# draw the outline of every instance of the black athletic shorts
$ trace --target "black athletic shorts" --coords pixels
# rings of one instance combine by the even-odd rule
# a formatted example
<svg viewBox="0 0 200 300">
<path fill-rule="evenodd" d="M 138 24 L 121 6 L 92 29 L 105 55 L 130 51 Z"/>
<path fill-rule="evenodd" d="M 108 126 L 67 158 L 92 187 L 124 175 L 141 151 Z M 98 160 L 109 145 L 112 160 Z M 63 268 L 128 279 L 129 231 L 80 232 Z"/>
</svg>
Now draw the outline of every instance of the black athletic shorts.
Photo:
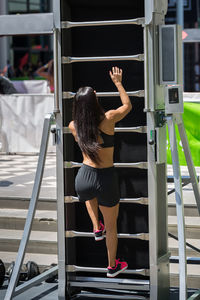
<svg viewBox="0 0 200 300">
<path fill-rule="evenodd" d="M 114 167 L 104 168 L 96 168 L 83 164 L 79 170 L 75 180 L 75 187 L 79 200 L 82 202 L 92 199 L 96 197 L 99 205 L 110 207 L 114 206 L 118 203 L 120 199 L 119 188 L 118 177 L 116 171 Z"/>
</svg>

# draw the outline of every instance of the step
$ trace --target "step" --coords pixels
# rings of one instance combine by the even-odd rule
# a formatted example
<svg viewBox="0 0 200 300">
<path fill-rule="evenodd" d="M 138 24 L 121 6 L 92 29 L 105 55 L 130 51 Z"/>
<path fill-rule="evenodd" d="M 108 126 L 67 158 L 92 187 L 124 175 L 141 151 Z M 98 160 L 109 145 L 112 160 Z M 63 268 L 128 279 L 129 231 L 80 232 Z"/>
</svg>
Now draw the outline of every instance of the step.
<svg viewBox="0 0 200 300">
<path fill-rule="evenodd" d="M 193 239 L 199 239 L 200 235 L 200 217 L 185 217 L 185 228 L 186 238 Z M 169 216 L 168 219 L 168 228 L 169 232 L 177 236 L 177 217 L 175 216 Z"/>
<path fill-rule="evenodd" d="M 56 264 L 58 263 L 58 259 L 56 254 L 48 254 L 50 255 L 45 254 L 27 253 L 26 252 L 25 257 L 23 263 L 24 264 L 25 264 L 29 261 L 33 261 L 38 264 L 41 273 L 42 272 L 43 272 L 45 268 L 46 268 L 52 264 Z M 12 261 L 15 261 L 17 256 L 17 252 L 6 252 L 0 251 L 0 258 L 3 262 L 6 268 L 7 269 Z"/>
<path fill-rule="evenodd" d="M 193 217 L 199 217 L 199 212 L 196 204 L 184 204 L 184 216 Z M 168 203 L 168 215 L 171 216 L 176 216 L 176 204 L 174 203 Z"/>
<path fill-rule="evenodd" d="M 0 212 L 0 229 L 4 229 L 23 230 L 24 226 L 27 215 L 28 210 L 18 209 L 1 209 Z M 57 213 L 56 211 L 48 210 L 42 211 L 44 210 L 37 210 L 35 214 L 35 217 L 33 223 L 32 230 L 36 230 L 35 231 L 39 230 L 48 231 L 57 231 Z"/>
<path fill-rule="evenodd" d="M 35 231 L 31 231 L 30 238 L 27 247 L 26 252 L 29 253 L 33 253 L 52 254 L 57 254 L 57 233 L 55 232 Z M 12 230 L 0 229 L 0 251 L 17 252 L 19 247 L 20 242 L 23 234 L 23 230 Z"/>
<path fill-rule="evenodd" d="M 171 254 L 171 256 L 178 256 L 178 241 L 172 238 L 169 238 L 168 241 L 169 251 Z M 187 257 L 200 257 L 200 253 L 192 249 L 188 246 L 186 246 L 186 251 Z M 200 239 L 186 239 L 186 242 L 190 243 L 193 246 L 199 249 L 200 251 Z"/>
<path fill-rule="evenodd" d="M 0 197 L 0 209 L 25 209 L 25 210 L 29 208 L 30 200 L 30 198 L 22 197 Z M 57 210 L 57 204 L 56 199 L 52 198 L 53 199 L 47 198 L 39 198 L 37 204 L 37 210 Z"/>
<path fill-rule="evenodd" d="M 187 265 L 187 287 L 190 288 L 199 289 L 200 287 L 200 265 Z M 179 285 L 179 265 L 177 264 L 170 264 L 170 286 L 173 287 L 178 287 Z"/>
</svg>

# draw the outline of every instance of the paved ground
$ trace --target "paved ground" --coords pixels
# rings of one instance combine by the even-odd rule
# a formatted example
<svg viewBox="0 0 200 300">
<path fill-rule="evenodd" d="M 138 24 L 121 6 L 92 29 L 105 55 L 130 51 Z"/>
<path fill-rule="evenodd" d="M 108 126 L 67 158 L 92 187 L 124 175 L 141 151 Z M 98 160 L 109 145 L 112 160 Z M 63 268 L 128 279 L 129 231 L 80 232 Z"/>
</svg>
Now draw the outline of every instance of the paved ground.
<svg viewBox="0 0 200 300">
<path fill-rule="evenodd" d="M 8 155 L 0 154 L 0 198 L 5 197 L 15 197 L 30 198 L 31 196 L 35 175 L 38 159 L 38 155 Z M 56 199 L 56 155 L 53 153 L 47 155 L 45 166 L 44 173 L 40 195 L 40 198 L 45 198 Z"/>
</svg>

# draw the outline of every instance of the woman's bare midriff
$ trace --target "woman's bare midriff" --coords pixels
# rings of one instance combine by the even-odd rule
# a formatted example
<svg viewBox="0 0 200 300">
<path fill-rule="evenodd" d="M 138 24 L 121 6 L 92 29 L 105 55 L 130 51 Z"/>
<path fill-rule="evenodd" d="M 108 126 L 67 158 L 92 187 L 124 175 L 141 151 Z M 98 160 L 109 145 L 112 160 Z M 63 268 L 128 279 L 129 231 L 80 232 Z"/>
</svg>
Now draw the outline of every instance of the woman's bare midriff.
<svg viewBox="0 0 200 300">
<path fill-rule="evenodd" d="M 92 167 L 97 168 L 108 168 L 113 166 L 113 157 L 114 147 L 111 147 L 107 148 L 103 148 L 99 150 L 99 155 L 98 153 L 101 162 L 98 164 L 97 164 L 94 162 L 88 157 L 83 153 L 83 163 Z"/>
</svg>

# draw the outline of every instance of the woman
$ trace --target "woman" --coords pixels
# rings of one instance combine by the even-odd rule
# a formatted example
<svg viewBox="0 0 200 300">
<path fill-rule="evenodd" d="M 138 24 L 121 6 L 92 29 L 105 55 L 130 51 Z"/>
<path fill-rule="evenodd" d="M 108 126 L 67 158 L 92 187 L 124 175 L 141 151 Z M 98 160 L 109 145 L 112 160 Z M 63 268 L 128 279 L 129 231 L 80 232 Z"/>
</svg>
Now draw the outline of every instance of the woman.
<svg viewBox="0 0 200 300">
<path fill-rule="evenodd" d="M 113 166 L 114 138 L 114 131 L 115 123 L 121 120 L 131 111 L 132 107 L 130 100 L 122 84 L 122 70 L 117 67 L 113 67 L 109 73 L 112 80 L 119 92 L 122 104 L 119 108 L 105 112 L 103 110 L 98 102 L 95 91 L 90 87 L 84 87 L 79 89 L 75 96 L 73 107 L 73 120 L 69 125 L 70 130 L 78 143 L 82 152 L 83 158 L 83 164 L 76 177 L 75 184 L 76 191 L 80 201 L 85 202 L 89 215 L 93 224 L 94 238 L 98 241 L 103 239 L 106 228 L 106 242 L 108 257 L 108 262 L 107 277 L 114 277 L 123 271 L 128 267 L 127 263 L 116 259 L 117 245 L 117 222 L 120 196 L 117 175 Z M 105 226 L 99 221 L 98 212 L 98 206 L 102 213 Z"/>
<path fill-rule="evenodd" d="M 54 93 L 54 65 L 53 60 L 50 60 L 47 64 L 41 67 L 37 70 L 36 69 L 36 74 L 37 74 L 42 77 L 46 78 L 48 80 L 51 93 Z"/>
</svg>

